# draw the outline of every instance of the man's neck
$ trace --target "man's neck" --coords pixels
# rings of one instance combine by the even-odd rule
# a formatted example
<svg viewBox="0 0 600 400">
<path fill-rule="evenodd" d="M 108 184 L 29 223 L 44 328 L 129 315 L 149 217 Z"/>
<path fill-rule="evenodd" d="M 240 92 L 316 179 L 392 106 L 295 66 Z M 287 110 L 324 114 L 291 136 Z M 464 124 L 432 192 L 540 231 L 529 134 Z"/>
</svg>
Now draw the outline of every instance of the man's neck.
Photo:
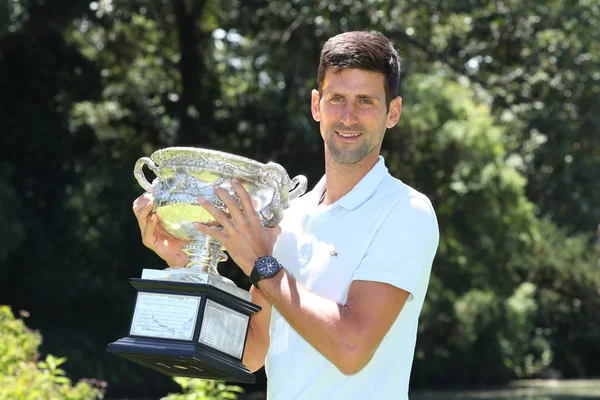
<svg viewBox="0 0 600 400">
<path fill-rule="evenodd" d="M 330 157 L 326 155 L 325 160 L 325 165 L 326 179 L 325 186 L 326 190 L 324 198 L 321 204 L 326 206 L 334 203 L 351 191 L 356 185 L 374 166 L 378 160 L 378 153 L 373 156 L 369 155 L 359 162 L 355 164 L 340 164 L 333 161 Z"/>
</svg>

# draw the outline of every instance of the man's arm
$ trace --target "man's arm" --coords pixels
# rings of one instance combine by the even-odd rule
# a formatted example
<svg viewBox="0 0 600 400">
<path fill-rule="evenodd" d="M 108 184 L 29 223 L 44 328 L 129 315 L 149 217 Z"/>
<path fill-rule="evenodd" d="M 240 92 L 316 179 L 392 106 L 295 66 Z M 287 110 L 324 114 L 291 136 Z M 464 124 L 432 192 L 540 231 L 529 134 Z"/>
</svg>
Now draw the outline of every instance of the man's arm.
<svg viewBox="0 0 600 400">
<path fill-rule="evenodd" d="M 407 291 L 385 283 L 369 281 L 354 281 L 350 287 L 346 304 L 342 305 L 318 295 L 306 288 L 283 269 L 274 277 L 260 281 L 260 287 L 264 296 L 282 315 L 295 330 L 343 373 L 349 375 L 357 373 L 367 365 L 381 342 L 402 309 L 409 295 Z"/>
<path fill-rule="evenodd" d="M 250 325 L 243 357 L 242 361 L 251 372 L 255 372 L 264 365 L 266 355 L 270 344 L 269 331 L 272 305 L 266 300 L 261 291 L 252 286 L 250 290 L 252 294 L 252 302 L 263 309 L 252 316 L 250 320 Z"/>
<path fill-rule="evenodd" d="M 408 291 L 399 288 L 404 287 L 412 291 L 416 288 L 422 266 L 431 261 L 437 245 L 437 223 L 432 211 L 420 200 L 413 209 L 388 215 L 380 227 L 365 256 L 369 263 L 365 263 L 355 271 L 354 279 L 349 289 L 346 304 L 342 305 L 311 292 L 284 270 L 271 278 L 263 279 L 259 284 L 263 297 L 274 306 L 298 333 L 345 374 L 352 374 L 361 370 L 369 361 L 402 309 L 409 295 Z M 280 230 L 276 228 L 266 228 L 261 225 L 248 194 L 238 181 L 231 180 L 242 204 L 241 210 L 234 198 L 221 188 L 215 188 L 215 192 L 224 202 L 230 212 L 229 217 L 203 198 L 199 198 L 199 202 L 223 228 L 219 229 L 198 223 L 196 229 L 220 241 L 233 259 L 246 275 L 250 274 L 258 257 L 272 254 L 273 247 Z M 394 237 L 394 242 L 397 247 L 392 257 L 381 257 L 388 252 L 389 237 Z M 405 271 L 401 275 L 390 273 L 390 269 Z"/>
</svg>

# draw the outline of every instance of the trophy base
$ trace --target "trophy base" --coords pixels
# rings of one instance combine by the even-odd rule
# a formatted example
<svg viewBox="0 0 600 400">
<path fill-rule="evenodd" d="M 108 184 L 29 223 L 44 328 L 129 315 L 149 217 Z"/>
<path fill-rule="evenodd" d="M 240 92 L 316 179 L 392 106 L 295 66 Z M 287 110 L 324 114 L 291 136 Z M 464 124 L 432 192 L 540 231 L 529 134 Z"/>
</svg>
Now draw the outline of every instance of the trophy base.
<svg viewBox="0 0 600 400">
<path fill-rule="evenodd" d="M 137 296 L 130 325 L 129 335 L 107 345 L 107 351 L 167 375 L 199 378 L 244 383 L 255 383 L 255 378 L 241 361 L 242 361 L 251 315 L 259 311 L 260 307 L 250 302 L 251 296 L 248 292 L 207 274 L 205 283 L 174 280 L 172 276 L 162 278 L 156 275 L 148 279 L 130 278 L 130 282 L 137 290 Z M 143 277 L 149 277 L 153 274 L 146 272 Z"/>
<path fill-rule="evenodd" d="M 174 343 L 159 339 L 126 337 L 109 344 L 106 349 L 112 353 L 156 371 L 169 376 L 177 376 L 242 383 L 255 383 L 256 379 L 243 363 L 226 356 L 218 351 L 207 348 L 198 348 L 191 343 Z"/>
</svg>

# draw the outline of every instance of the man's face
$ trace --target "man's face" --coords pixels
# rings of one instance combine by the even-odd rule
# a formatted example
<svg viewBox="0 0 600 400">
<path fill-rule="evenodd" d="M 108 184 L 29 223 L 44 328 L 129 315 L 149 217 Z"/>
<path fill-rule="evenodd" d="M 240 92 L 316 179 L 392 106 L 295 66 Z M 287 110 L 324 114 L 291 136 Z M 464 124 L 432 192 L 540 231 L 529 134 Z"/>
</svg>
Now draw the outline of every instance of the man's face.
<svg viewBox="0 0 600 400">
<path fill-rule="evenodd" d="M 379 154 L 385 131 L 396 124 L 400 116 L 402 103 L 400 97 L 393 99 L 388 112 L 385 100 L 384 75 L 379 73 L 354 69 L 347 69 L 335 74 L 330 68 L 326 73 L 321 94 L 315 90 L 312 94 L 311 111 L 315 120 L 320 122 L 320 131 L 325 143 L 326 151 L 335 162 L 342 164 L 355 164 L 365 159 L 369 159 L 374 162 Z"/>
</svg>

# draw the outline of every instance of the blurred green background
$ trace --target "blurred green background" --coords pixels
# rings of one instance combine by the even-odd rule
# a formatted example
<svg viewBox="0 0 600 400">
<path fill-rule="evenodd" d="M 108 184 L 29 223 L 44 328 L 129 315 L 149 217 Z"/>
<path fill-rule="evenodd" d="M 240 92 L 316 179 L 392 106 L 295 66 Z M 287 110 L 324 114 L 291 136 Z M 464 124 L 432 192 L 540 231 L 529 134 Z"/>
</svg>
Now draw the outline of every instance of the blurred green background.
<svg viewBox="0 0 600 400">
<path fill-rule="evenodd" d="M 382 150 L 391 173 L 429 196 L 437 211 L 442 236 L 421 321 L 412 377 L 413 390 L 499 385 L 522 378 L 587 378 L 600 376 L 600 28 L 600 3 L 596 0 L 441 0 L 421 1 L 399 0 L 98 0 L 0 0 L 0 303 L 31 314 L 25 323 L 43 334 L 40 352 L 68 358 L 61 367 L 74 380 L 84 377 L 107 381 L 107 398 L 157 398 L 179 388 L 172 380 L 105 352 L 106 344 L 127 334 L 135 291 L 127 282 L 144 268 L 164 268 L 163 262 L 144 247 L 130 205 L 142 192 L 132 175 L 135 160 L 167 146 L 184 145 L 212 148 L 283 165 L 291 175 L 305 174 L 311 188 L 324 172 L 322 141 L 309 109 L 310 90 L 314 88 L 320 48 L 328 37 L 347 30 L 380 30 L 392 39 L 404 59 L 400 92 L 405 106 L 398 126 L 388 132 Z M 220 271 L 246 289 L 250 283 L 235 266 L 225 263 Z M 257 384 L 243 388 L 249 394 L 264 391 L 264 373 L 259 371 Z"/>
</svg>

